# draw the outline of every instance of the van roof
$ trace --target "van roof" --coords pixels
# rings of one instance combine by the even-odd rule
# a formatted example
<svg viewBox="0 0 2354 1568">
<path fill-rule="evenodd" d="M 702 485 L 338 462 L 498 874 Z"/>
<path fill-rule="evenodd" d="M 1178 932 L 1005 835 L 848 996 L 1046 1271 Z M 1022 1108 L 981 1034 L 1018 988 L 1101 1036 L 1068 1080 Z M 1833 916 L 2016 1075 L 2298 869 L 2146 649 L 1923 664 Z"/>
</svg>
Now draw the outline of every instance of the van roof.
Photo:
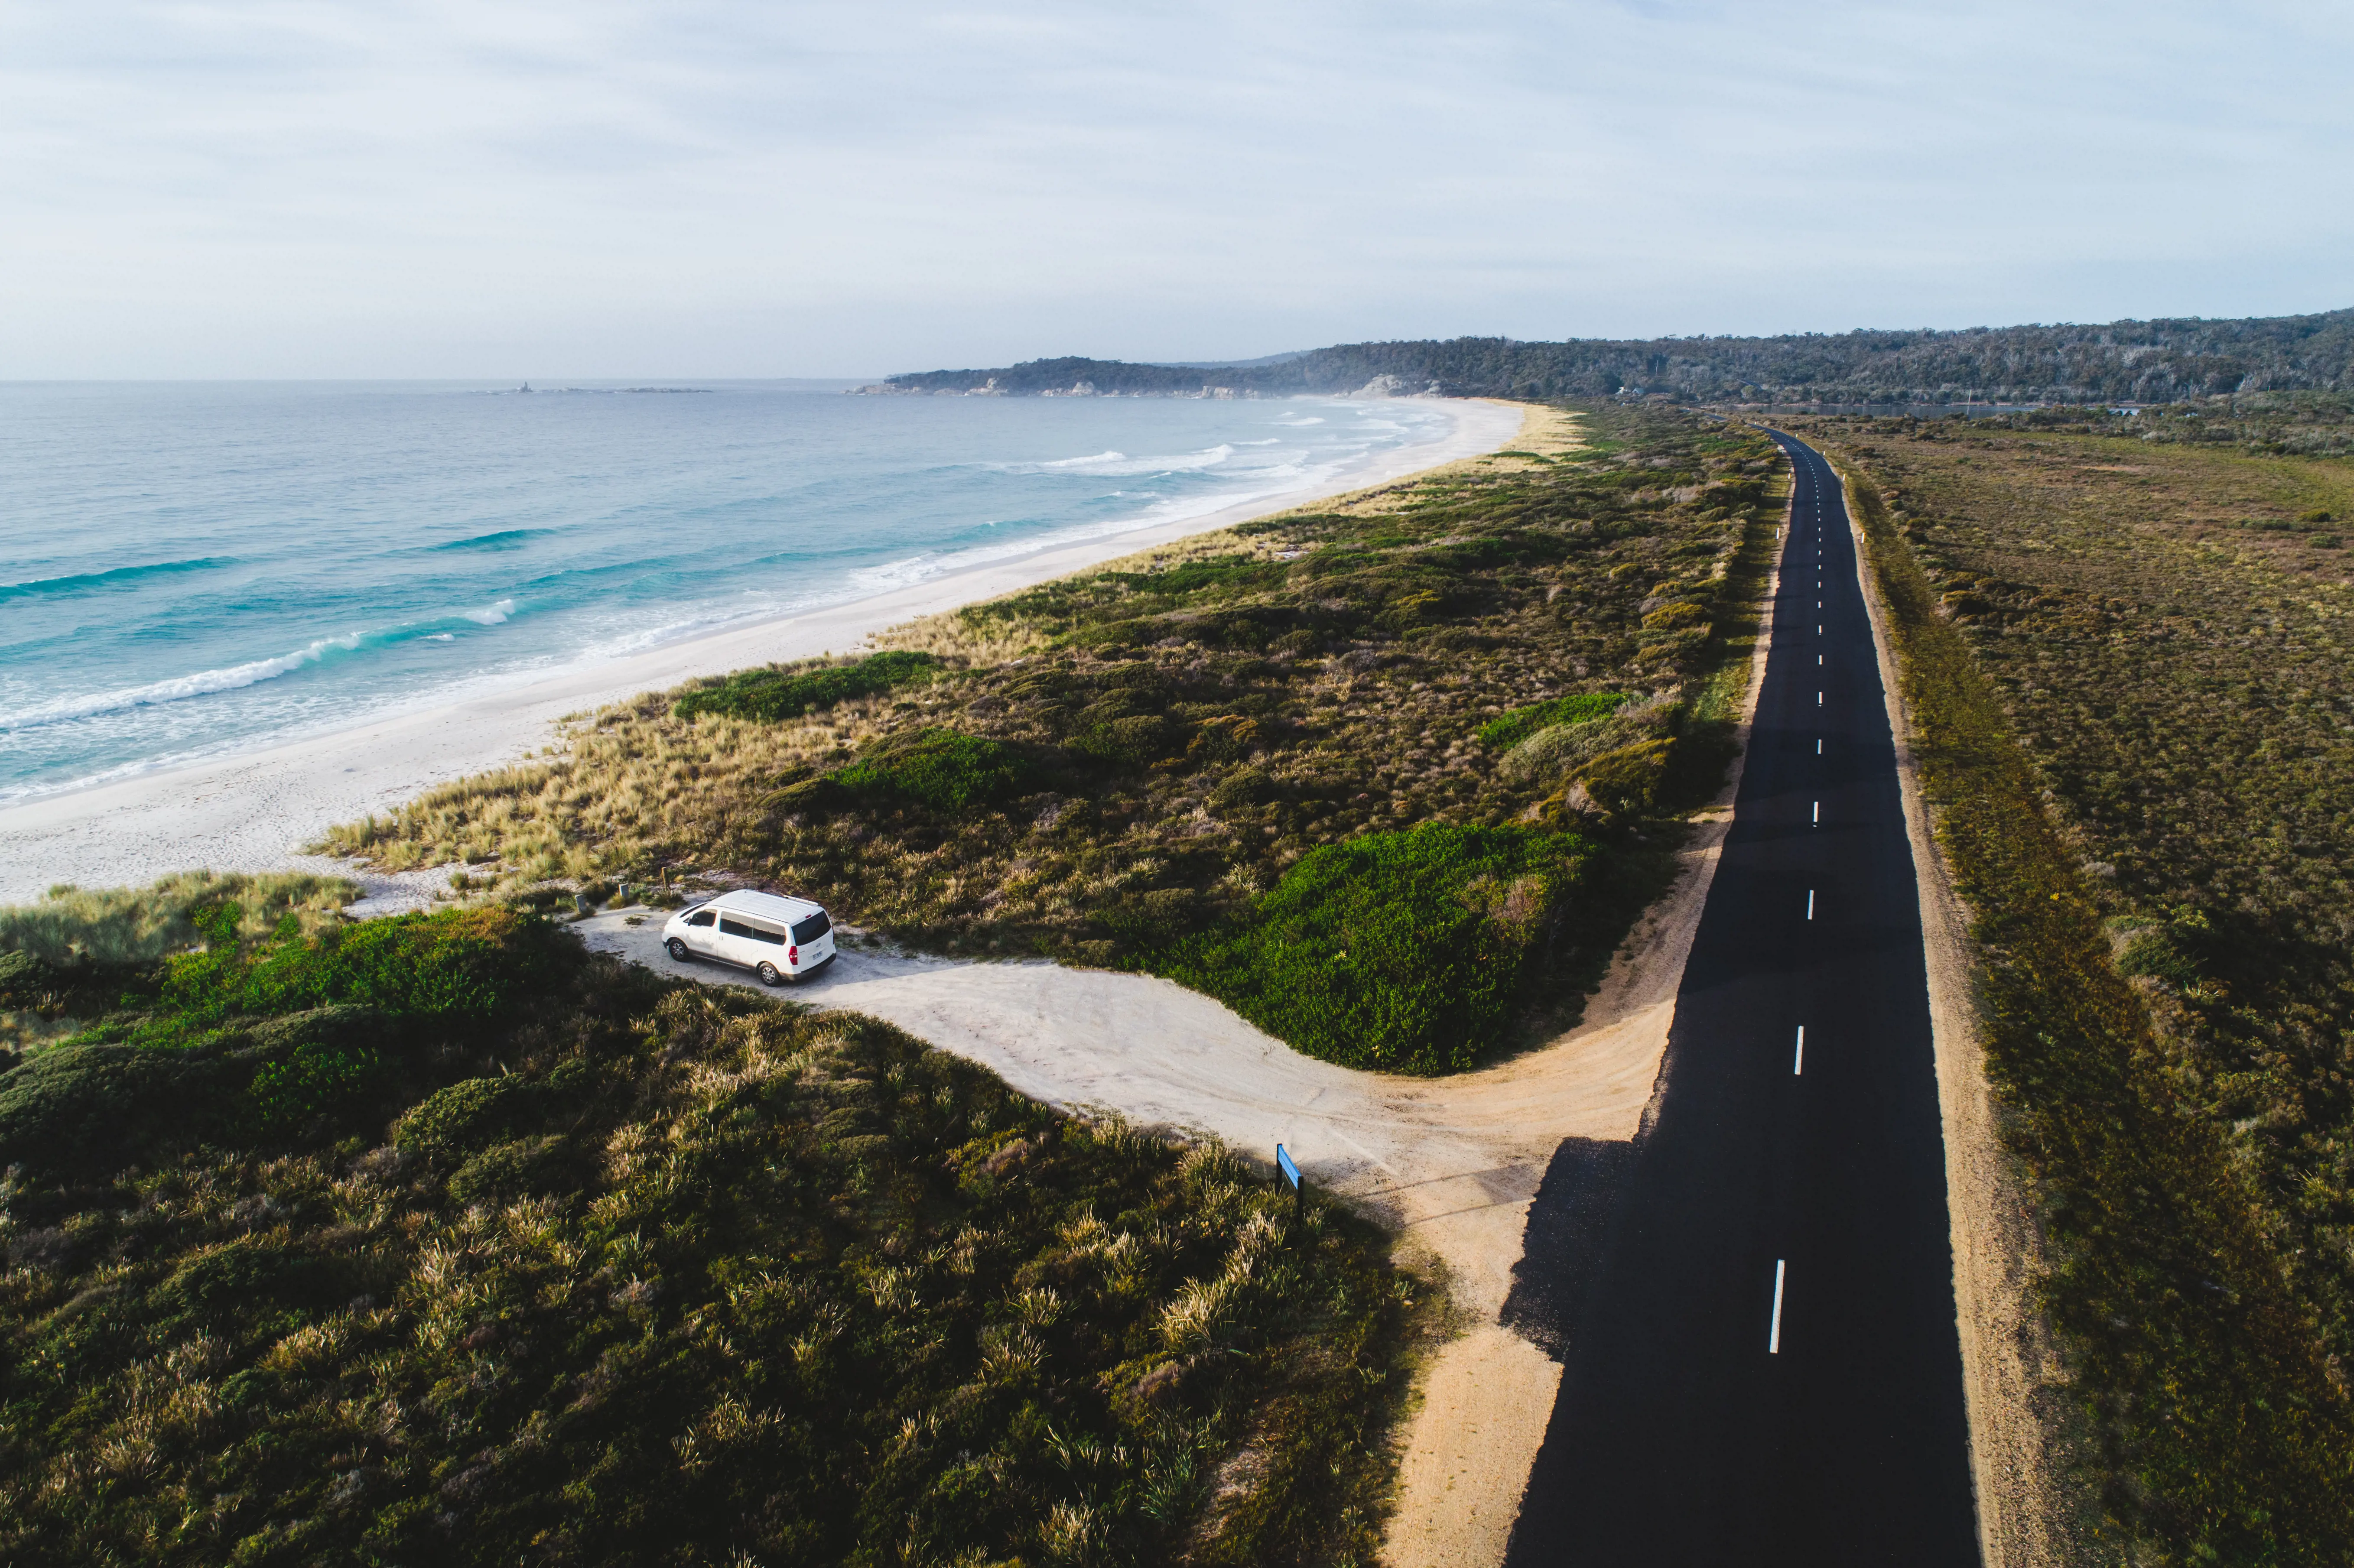
<svg viewBox="0 0 2354 1568">
<path fill-rule="evenodd" d="M 821 911 L 822 906 L 810 901 L 748 890 L 737 890 L 722 894 L 697 907 L 733 911 L 790 922 L 798 921 Z"/>
</svg>

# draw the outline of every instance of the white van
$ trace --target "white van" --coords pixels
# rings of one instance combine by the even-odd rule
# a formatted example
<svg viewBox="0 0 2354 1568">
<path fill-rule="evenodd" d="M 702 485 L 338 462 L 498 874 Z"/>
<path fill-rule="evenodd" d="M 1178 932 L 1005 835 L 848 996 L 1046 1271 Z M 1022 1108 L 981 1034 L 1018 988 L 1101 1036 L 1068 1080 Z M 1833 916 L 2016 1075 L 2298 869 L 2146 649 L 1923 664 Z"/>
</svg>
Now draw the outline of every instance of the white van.
<svg viewBox="0 0 2354 1568">
<path fill-rule="evenodd" d="M 752 970 L 764 984 L 773 985 L 799 981 L 835 959 L 835 945 L 827 911 L 813 902 L 750 891 L 732 891 L 674 914 L 664 926 L 664 946 L 673 959 L 681 963 L 710 959 Z"/>
</svg>

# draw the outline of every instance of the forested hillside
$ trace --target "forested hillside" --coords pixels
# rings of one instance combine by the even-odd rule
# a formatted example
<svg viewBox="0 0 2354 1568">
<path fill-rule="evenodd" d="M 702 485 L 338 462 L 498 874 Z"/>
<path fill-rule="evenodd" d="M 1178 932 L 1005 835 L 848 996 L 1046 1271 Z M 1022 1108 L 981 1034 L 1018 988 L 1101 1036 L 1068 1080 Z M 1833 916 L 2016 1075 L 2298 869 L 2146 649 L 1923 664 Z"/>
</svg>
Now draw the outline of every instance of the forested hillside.
<svg viewBox="0 0 2354 1568">
<path fill-rule="evenodd" d="M 1602 396 L 1638 390 L 1700 401 L 1940 401 L 1949 398 L 2068 402 L 2174 399 L 2258 391 L 2354 389 L 2354 309 L 2317 314 L 2230 321 L 2191 319 L 1934 331 L 1860 331 L 1842 334 L 1524 342 L 1498 338 L 1355 344 L 1328 347 L 1278 363 L 1214 369 L 1064 357 L 993 369 L 937 371 L 892 376 L 884 387 L 901 393 L 964 392 L 990 385 L 1008 395 L 1065 392 L 1084 384 L 1101 393 L 1197 394 L 1205 384 L 1263 396 L 1351 391 L 1388 376 L 1405 391 L 1526 397 Z"/>
</svg>

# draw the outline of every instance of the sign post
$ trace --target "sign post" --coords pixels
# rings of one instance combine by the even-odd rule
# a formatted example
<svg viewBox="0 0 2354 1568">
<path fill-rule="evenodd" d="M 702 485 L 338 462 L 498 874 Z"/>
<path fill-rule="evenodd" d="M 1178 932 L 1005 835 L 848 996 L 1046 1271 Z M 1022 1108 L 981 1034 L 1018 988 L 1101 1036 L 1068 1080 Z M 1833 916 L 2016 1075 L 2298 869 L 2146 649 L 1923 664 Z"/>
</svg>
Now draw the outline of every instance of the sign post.
<svg viewBox="0 0 2354 1568">
<path fill-rule="evenodd" d="M 1283 1145 L 1278 1143 L 1276 1152 L 1279 1171 L 1294 1188 L 1296 1199 L 1295 1212 L 1296 1219 L 1304 1219 L 1304 1181 L 1295 1161 Z"/>
</svg>

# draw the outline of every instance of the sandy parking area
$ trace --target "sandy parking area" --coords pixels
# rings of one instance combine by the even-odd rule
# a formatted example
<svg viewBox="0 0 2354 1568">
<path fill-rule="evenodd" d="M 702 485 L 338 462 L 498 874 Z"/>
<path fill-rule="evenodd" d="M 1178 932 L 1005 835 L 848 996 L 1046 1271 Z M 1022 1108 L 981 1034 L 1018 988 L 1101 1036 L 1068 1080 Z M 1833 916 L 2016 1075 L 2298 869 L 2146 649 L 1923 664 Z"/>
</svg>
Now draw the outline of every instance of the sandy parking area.
<svg viewBox="0 0 2354 1568">
<path fill-rule="evenodd" d="M 1590 1009 L 1596 1020 L 1549 1046 L 1481 1071 L 1436 1081 L 1360 1072 L 1300 1055 L 1210 999 L 1161 979 L 1034 962 L 969 962 L 847 948 L 832 967 L 785 994 L 800 1001 L 859 1011 L 890 1021 L 933 1045 L 989 1066 L 1023 1093 L 1068 1109 L 1104 1108 L 1139 1124 L 1211 1134 L 1244 1154 L 1271 1165 L 1278 1141 L 1289 1148 L 1310 1181 L 1383 1212 L 1447 1263 L 1463 1305 L 1492 1320 L 1507 1293 L 1527 1205 L 1562 1138 L 1631 1139 L 1651 1092 L 1672 1003 L 1672 976 L 1661 990 L 1651 972 L 1670 965 L 1625 966 L 1629 980 Z M 591 948 L 712 982 L 759 986 L 748 973 L 708 963 L 678 966 L 660 948 L 661 913 L 626 910 L 596 916 L 576 927 Z M 1692 853 L 1695 865 L 1713 856 L 1714 834 Z"/>
</svg>

